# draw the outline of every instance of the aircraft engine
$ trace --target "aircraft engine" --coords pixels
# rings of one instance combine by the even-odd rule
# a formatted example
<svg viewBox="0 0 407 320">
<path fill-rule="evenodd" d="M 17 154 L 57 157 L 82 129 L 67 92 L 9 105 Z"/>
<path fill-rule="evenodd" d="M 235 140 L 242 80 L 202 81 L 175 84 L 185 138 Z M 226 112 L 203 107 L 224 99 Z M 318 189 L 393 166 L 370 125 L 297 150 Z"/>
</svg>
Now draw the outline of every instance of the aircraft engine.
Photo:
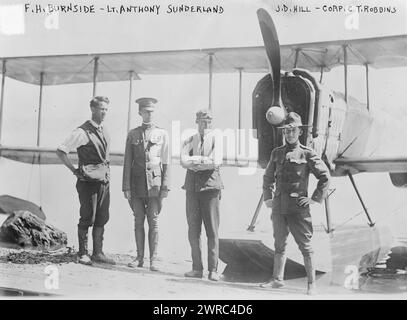
<svg viewBox="0 0 407 320">
<path fill-rule="evenodd" d="M 255 134 L 254 138 L 258 139 L 258 163 L 261 168 L 266 168 L 269 160 L 272 149 L 276 147 L 275 142 L 275 135 L 278 133 L 268 121 L 266 117 L 266 114 L 273 101 L 273 83 L 270 73 L 261 79 L 257 84 L 252 94 L 252 124 Z"/>
<path fill-rule="evenodd" d="M 301 116 L 303 123 L 310 125 L 310 129 L 305 132 L 300 138 L 301 144 L 308 145 L 312 140 L 312 127 L 314 123 L 314 111 L 319 108 L 319 104 L 315 107 L 316 95 L 319 91 L 308 78 L 304 78 L 302 74 L 285 73 L 281 78 L 281 95 L 283 107 L 273 106 L 273 81 L 270 74 L 263 77 L 257 84 L 252 95 L 252 105 L 253 127 L 256 133 L 254 137 L 258 139 L 258 163 L 260 167 L 265 168 L 270 158 L 271 152 L 274 148 L 283 144 L 283 138 L 281 130 L 276 129 L 282 122 L 287 113 L 293 111 L 297 113 Z"/>
</svg>

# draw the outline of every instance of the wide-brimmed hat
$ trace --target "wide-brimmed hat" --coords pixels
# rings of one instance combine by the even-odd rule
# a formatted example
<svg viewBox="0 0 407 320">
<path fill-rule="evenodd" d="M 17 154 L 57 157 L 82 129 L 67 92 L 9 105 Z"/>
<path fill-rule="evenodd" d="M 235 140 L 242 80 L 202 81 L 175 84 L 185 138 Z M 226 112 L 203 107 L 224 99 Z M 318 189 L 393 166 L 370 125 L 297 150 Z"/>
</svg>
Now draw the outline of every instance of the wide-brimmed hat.
<svg viewBox="0 0 407 320">
<path fill-rule="evenodd" d="M 297 127 L 308 127 L 311 125 L 303 125 L 301 120 L 301 116 L 294 112 L 289 112 L 283 122 L 283 125 L 277 128 L 281 129 Z"/>
</svg>

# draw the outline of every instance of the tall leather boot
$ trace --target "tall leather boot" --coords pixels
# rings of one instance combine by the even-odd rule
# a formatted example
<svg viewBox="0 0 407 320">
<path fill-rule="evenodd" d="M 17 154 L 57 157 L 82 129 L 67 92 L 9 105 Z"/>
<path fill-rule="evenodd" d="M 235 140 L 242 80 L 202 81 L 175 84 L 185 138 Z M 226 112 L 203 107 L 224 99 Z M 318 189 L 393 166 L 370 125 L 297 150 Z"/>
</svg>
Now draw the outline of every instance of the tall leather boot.
<svg viewBox="0 0 407 320">
<path fill-rule="evenodd" d="M 285 267 L 286 258 L 284 254 L 281 254 L 275 253 L 274 258 L 273 274 L 273 278 L 269 281 L 260 285 L 261 287 L 265 288 L 269 287 L 276 288 L 280 288 L 284 286 L 285 285 L 283 280 Z"/>
<path fill-rule="evenodd" d="M 159 271 L 156 261 L 157 259 L 158 239 L 158 229 L 149 229 L 148 238 L 149 236 L 149 242 L 150 262 L 150 270 L 153 271 Z"/>
<path fill-rule="evenodd" d="M 135 236 L 137 251 L 137 257 L 132 261 L 128 264 L 128 266 L 133 268 L 138 267 L 143 267 L 144 261 L 144 256 L 145 240 L 145 236 L 144 227 L 142 228 L 135 228 Z"/>
<path fill-rule="evenodd" d="M 79 228 L 78 226 L 78 242 L 79 246 L 78 257 L 78 262 L 85 265 L 92 265 L 92 262 L 88 254 L 88 228 Z"/>
<path fill-rule="evenodd" d="M 274 257 L 273 278 L 274 280 L 272 286 L 274 288 L 279 288 L 284 287 L 285 284 L 283 280 L 284 280 L 284 275 L 286 259 L 285 255 L 276 253 Z"/>
<path fill-rule="evenodd" d="M 91 257 L 92 261 L 102 263 L 112 264 L 112 265 L 116 264 L 114 260 L 106 257 L 103 252 L 102 247 L 103 249 L 103 241 L 104 227 L 98 227 L 94 226 L 92 231 L 93 241 L 93 253 Z"/>
<path fill-rule="evenodd" d="M 315 274 L 315 270 L 313 262 L 312 256 L 304 256 L 304 265 L 307 275 L 308 282 L 307 289 L 307 294 L 310 295 L 315 295 L 316 293 L 316 287 Z"/>
</svg>

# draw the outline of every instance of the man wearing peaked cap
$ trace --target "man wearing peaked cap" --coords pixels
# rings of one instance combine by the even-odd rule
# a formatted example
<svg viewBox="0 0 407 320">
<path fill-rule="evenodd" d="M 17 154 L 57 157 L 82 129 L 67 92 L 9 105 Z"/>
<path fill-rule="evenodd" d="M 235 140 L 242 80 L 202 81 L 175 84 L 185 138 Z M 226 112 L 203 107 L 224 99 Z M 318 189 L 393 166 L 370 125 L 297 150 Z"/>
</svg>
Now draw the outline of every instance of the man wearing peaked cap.
<svg viewBox="0 0 407 320">
<path fill-rule="evenodd" d="M 284 286 L 283 278 L 286 259 L 285 255 L 286 243 L 289 232 L 291 232 L 303 256 L 308 280 L 307 294 L 314 294 L 316 289 L 315 282 L 315 272 L 313 260 L 313 251 L 311 241 L 313 230 L 310 212 L 310 205 L 316 202 L 321 203 L 326 196 L 330 181 L 330 175 L 327 167 L 315 151 L 299 143 L 299 138 L 303 131 L 301 118 L 297 113 L 289 112 L 282 126 L 286 144 L 273 150 L 263 177 L 263 193 L 266 206 L 273 209 L 271 217 L 273 225 L 275 253 L 273 271 L 273 279 L 260 286 L 278 288 Z M 311 171 L 318 180 L 318 184 L 311 197 L 308 197 L 308 182 Z"/>
<path fill-rule="evenodd" d="M 135 101 L 138 105 L 139 103 L 139 110 L 142 109 L 149 111 L 154 111 L 155 105 L 158 102 L 157 99 L 153 98 L 143 97 L 144 98 L 140 98 Z"/>
<path fill-rule="evenodd" d="M 157 266 L 158 230 L 158 218 L 161 211 L 163 199 L 168 196 L 169 186 L 169 155 L 168 142 L 169 140 L 167 131 L 156 126 L 153 122 L 153 115 L 156 107 L 157 99 L 146 97 L 135 100 L 139 105 L 139 114 L 142 118 L 142 124 L 128 133 L 126 143 L 123 172 L 123 181 L 122 188 L 125 198 L 128 199 L 130 206 L 134 214 L 135 222 L 135 234 L 137 250 L 137 257 L 128 265 L 131 267 L 143 267 L 144 261 L 145 235 L 144 223 L 147 216 L 148 227 L 148 238 L 150 258 L 150 270 L 155 271 L 159 271 Z"/>
</svg>

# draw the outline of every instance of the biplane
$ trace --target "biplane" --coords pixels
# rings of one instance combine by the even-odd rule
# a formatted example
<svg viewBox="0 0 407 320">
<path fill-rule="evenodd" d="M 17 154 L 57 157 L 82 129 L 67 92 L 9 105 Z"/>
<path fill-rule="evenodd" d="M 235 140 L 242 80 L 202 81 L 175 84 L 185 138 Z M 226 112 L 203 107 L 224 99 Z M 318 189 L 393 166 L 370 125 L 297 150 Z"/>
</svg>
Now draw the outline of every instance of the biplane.
<svg viewBox="0 0 407 320">
<path fill-rule="evenodd" d="M 252 101 L 253 128 L 258 140 L 258 156 L 256 160 L 258 167 L 265 168 L 272 149 L 283 143 L 281 134 L 276 128 L 274 116 L 278 107 L 285 112 L 296 111 L 309 126 L 309 130 L 301 137 L 301 142 L 314 148 L 321 156 L 329 167 L 333 176 L 348 176 L 353 185 L 367 218 L 368 225 L 339 233 L 331 226 L 329 198 L 325 201 L 327 226 L 324 232 L 327 240 L 332 246 L 332 265 L 317 268 L 322 271 L 331 271 L 338 276 L 332 278 L 334 282 L 342 283 L 348 265 L 368 267 L 373 266 L 389 252 L 392 240 L 391 234 L 373 221 L 353 179 L 354 174 L 365 172 L 388 172 L 394 187 L 407 187 L 407 157 L 373 157 L 366 147 L 366 140 L 370 133 L 372 120 L 369 96 L 369 68 L 387 68 L 407 66 L 407 59 L 399 59 L 407 56 L 407 35 L 402 35 L 348 40 L 280 45 L 273 21 L 266 10 L 258 9 L 257 15 L 265 46 L 197 49 L 188 50 L 84 54 L 18 57 L 1 57 L 2 73 L 0 108 L 0 144 L 3 116 L 3 107 L 5 84 L 7 77 L 23 82 L 39 86 L 39 105 L 36 147 L 0 146 L 0 156 L 17 161 L 38 165 L 60 164 L 54 149 L 41 147 L 41 114 L 43 89 L 47 86 L 80 83 L 93 83 L 92 97 L 96 95 L 98 82 L 130 81 L 129 104 L 129 115 L 132 101 L 132 82 L 144 75 L 175 74 L 209 74 L 209 109 L 212 104 L 212 78 L 214 73 L 238 73 L 241 81 L 242 72 L 256 72 L 265 74 L 253 90 Z M 271 271 L 273 262 L 272 237 L 256 234 L 255 225 L 262 202 L 262 197 L 248 229 L 235 237 L 227 236 L 220 239 L 220 258 L 228 265 L 225 271 L 235 272 L 238 265 L 254 270 Z M 362 103 L 348 95 L 348 69 L 350 65 L 363 66 L 366 71 L 366 84 L 367 92 L 366 103 Z M 344 66 L 344 93 L 329 90 L 322 82 L 323 74 L 338 66 Z M 111 152 L 111 165 L 121 165 L 123 161 L 123 152 Z M 231 163 L 229 158 L 225 165 L 242 166 L 241 160 Z M 239 98 L 238 114 L 240 124 L 242 106 Z M 293 258 L 287 266 L 299 267 Z"/>
</svg>

